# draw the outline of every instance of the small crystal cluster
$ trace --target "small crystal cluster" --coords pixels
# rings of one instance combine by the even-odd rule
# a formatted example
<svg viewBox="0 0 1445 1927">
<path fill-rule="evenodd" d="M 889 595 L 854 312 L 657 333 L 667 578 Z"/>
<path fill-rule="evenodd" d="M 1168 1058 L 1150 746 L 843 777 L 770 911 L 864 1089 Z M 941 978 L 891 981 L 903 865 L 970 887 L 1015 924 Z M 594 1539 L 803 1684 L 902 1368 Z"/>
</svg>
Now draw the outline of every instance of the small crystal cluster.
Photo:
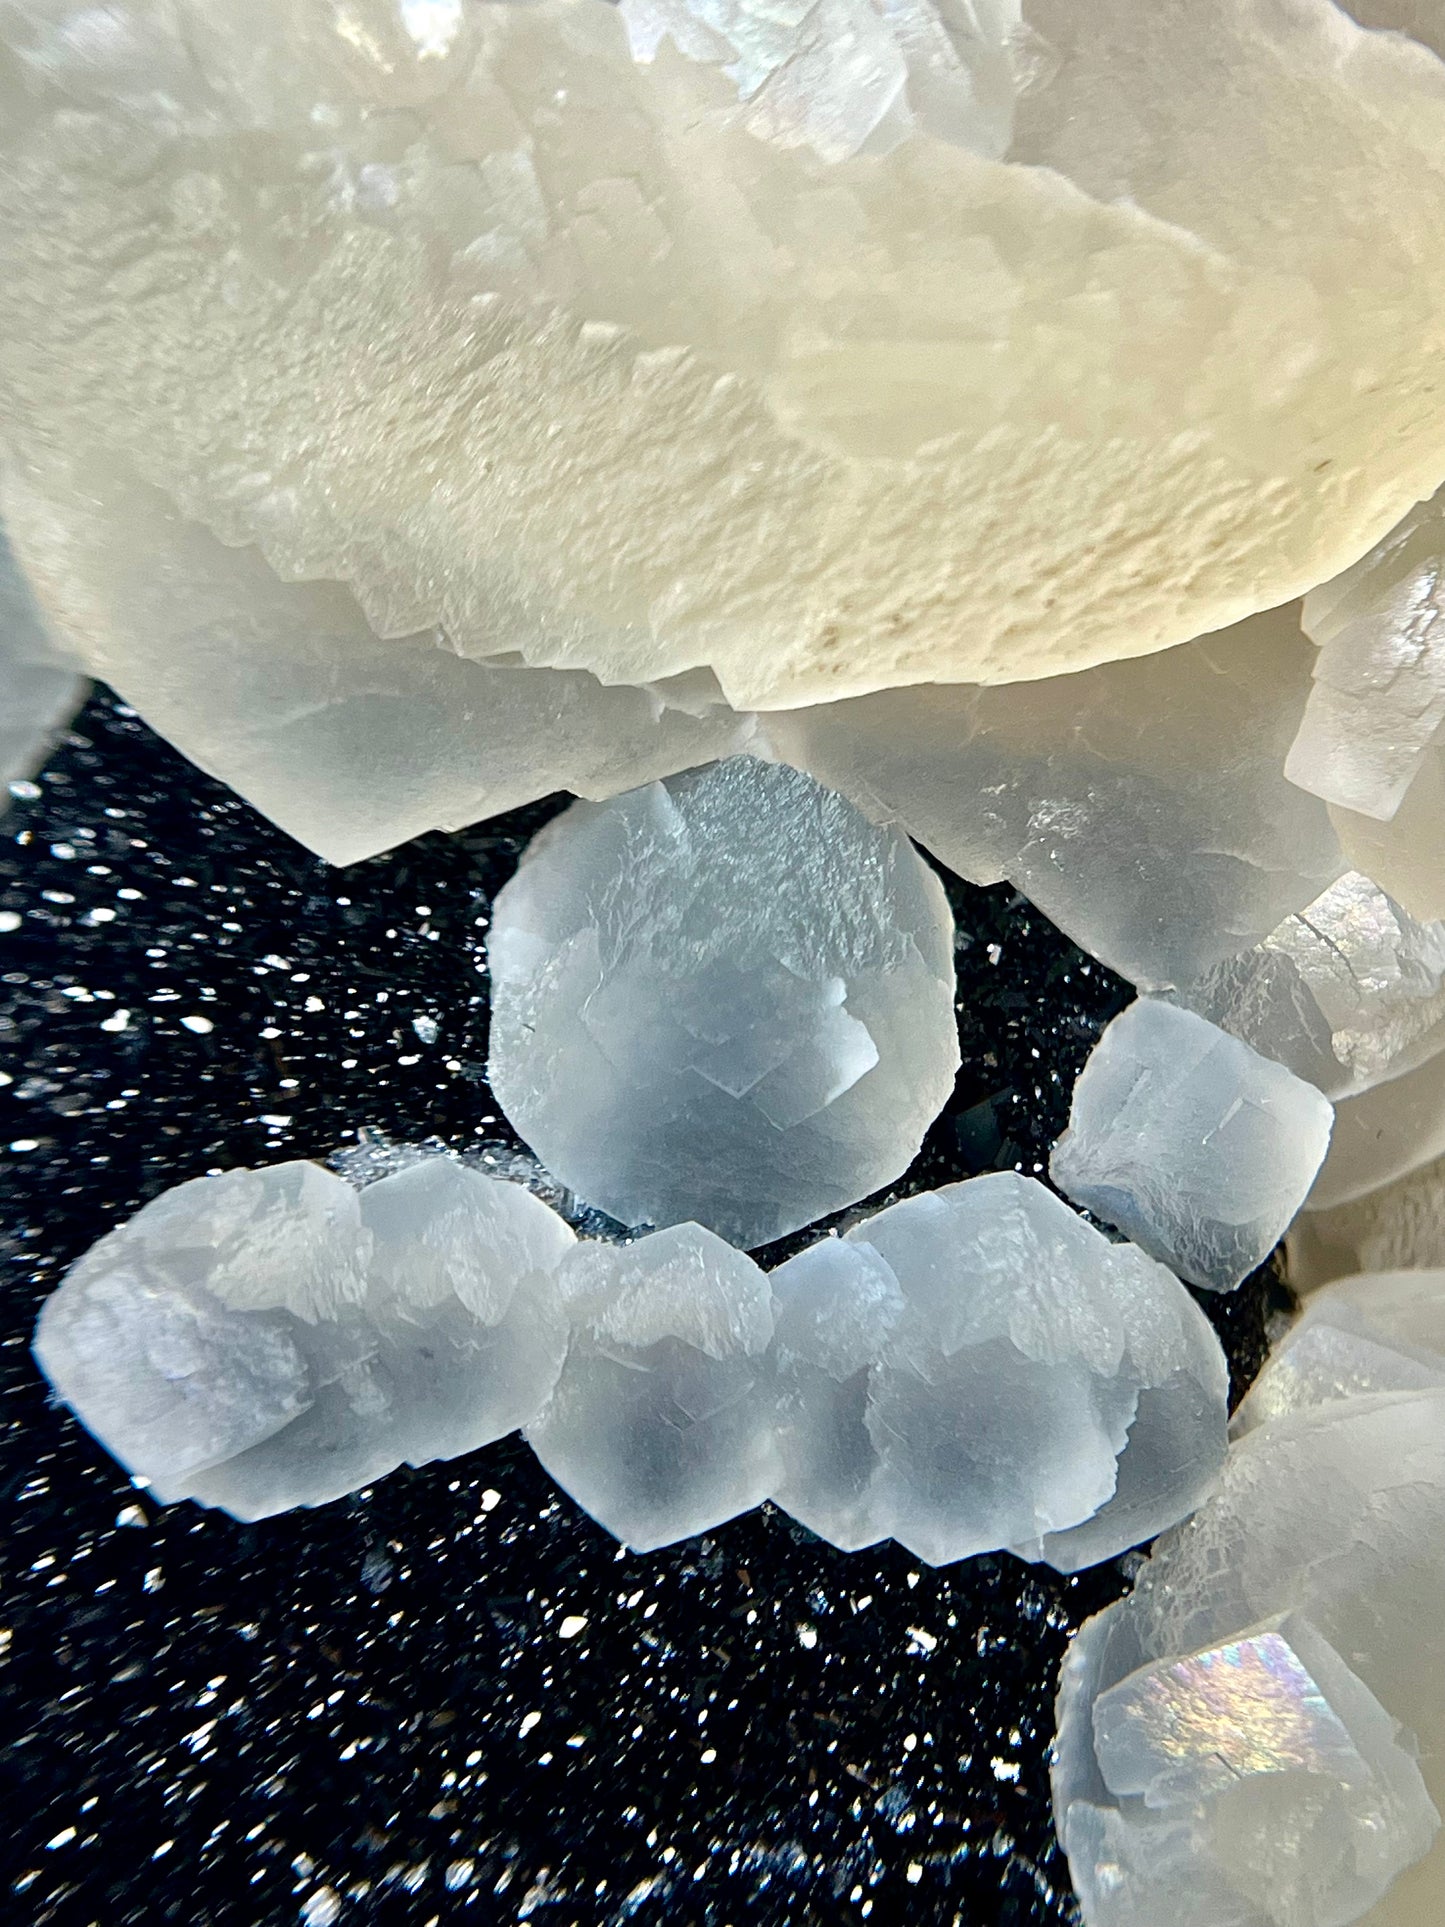
<svg viewBox="0 0 1445 1927">
<path fill-rule="evenodd" d="M 625 1225 L 699 1222 L 748 1249 L 803 1227 L 901 1177 L 952 1090 L 959 1057 L 954 1009 L 953 919 L 939 882 L 900 832 L 872 824 L 848 802 L 795 770 L 743 756 L 597 805 L 577 804 L 538 836 L 495 903 L 489 941 L 492 988 L 491 1087 L 509 1118 L 554 1176 Z"/>
<path fill-rule="evenodd" d="M 1357 1277 L 1312 1299 L 1245 1403 L 1221 1482 L 1190 1521 L 1161 1539 L 1130 1597 L 1086 1624 L 1064 1662 L 1054 1776 L 1055 1814 L 1088 1927 L 1152 1927 L 1166 1919 L 1197 1927 L 1341 1927 L 1359 1919 L 1416 1927 L 1438 1918 L 1440 1801 L 1445 1800 L 1445 1649 L 1437 1603 L 1445 1580 L 1445 1283 L 1440 1273 Z"/>
<path fill-rule="evenodd" d="M 560 1216 L 521 1187 L 432 1156 L 361 1188 L 305 1162 L 196 1180 L 163 1195 L 82 1258 L 41 1312 L 34 1351 L 58 1393 L 116 1457 L 166 1501 L 187 1496 L 248 1519 L 336 1498 L 400 1466 L 460 1455 L 521 1425 L 543 1465 L 609 1532 L 643 1551 L 703 1532 L 769 1498 L 847 1551 L 891 1535 L 935 1565 L 1006 1546 L 1069 1571 L 1111 1556 L 1184 1515 L 1208 1488 L 1225 1454 L 1227 1375 L 1218 1339 L 1179 1282 L 1137 1250 L 1108 1242 L 1035 1181 L 1003 1173 L 914 1198 L 809 1249 L 771 1274 L 697 1223 L 676 1225 L 630 1243 L 578 1242 Z"/>
</svg>

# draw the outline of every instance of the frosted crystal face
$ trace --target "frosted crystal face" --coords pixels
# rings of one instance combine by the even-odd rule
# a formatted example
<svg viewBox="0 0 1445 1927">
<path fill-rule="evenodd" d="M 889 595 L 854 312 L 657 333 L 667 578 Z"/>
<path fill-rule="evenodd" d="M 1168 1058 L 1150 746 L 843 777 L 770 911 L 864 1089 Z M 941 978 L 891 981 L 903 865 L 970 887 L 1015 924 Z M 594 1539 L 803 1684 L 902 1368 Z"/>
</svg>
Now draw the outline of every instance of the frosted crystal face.
<svg viewBox="0 0 1445 1927">
<path fill-rule="evenodd" d="M 1386 821 L 1396 814 L 1445 718 L 1445 493 L 1418 507 L 1346 574 L 1312 591 L 1304 600 L 1304 627 L 1320 648 L 1309 704 L 1285 769 L 1293 782 L 1346 809 Z"/>
<path fill-rule="evenodd" d="M 1282 764 L 1305 702 L 1311 656 L 1292 605 L 1162 656 L 1010 688 L 926 687 L 769 715 L 762 721 L 775 752 L 856 800 L 875 817 L 895 818 L 952 870 L 981 886 L 1008 880 L 1081 945 L 1132 981 L 1149 986 L 1186 982 L 1260 939 L 1339 876 L 1344 863 L 1325 807 L 1284 780 Z"/>
<path fill-rule="evenodd" d="M 728 709 L 704 673 L 655 690 L 603 686 L 585 672 L 530 668 L 518 660 L 479 662 L 461 658 L 436 630 L 380 641 L 349 591 L 334 582 L 283 583 L 256 548 L 230 548 L 174 510 L 160 493 L 91 463 L 80 486 L 51 479 L 44 496 L 31 479 L 12 485 L 8 503 L 29 573 L 55 628 L 82 641 L 86 662 L 179 749 L 316 852 L 334 863 L 355 862 L 433 828 L 457 828 L 562 789 L 602 797 L 742 747 L 752 726 Z M 519 616 L 515 645 L 529 632 Z"/>
<path fill-rule="evenodd" d="M 4 807 L 3 787 L 16 779 L 30 776 L 43 759 L 48 746 L 82 700 L 84 685 L 47 637 L 33 601 L 12 555 L 4 524 L 0 520 L 0 812 Z"/>
<path fill-rule="evenodd" d="M 1241 1432 L 1296 1411 L 1355 1396 L 1423 1389 L 1445 1390 L 1445 1271 L 1422 1270 L 1348 1276 L 1312 1294 L 1299 1317 L 1278 1344 L 1235 1415 L 1235 1429 Z"/>
<path fill-rule="evenodd" d="M 1445 1393 L 1421 1391 L 1328 1404 L 1252 1430 L 1232 1449 L 1220 1486 L 1188 1523 L 1161 1539 L 1131 1598 L 1087 1624 L 1064 1662 L 1054 1783 L 1055 1814 L 1088 1927 L 1242 1927 L 1339 1927 L 1365 1917 L 1380 1927 L 1431 1927 L 1445 1890 L 1436 1807 L 1445 1791 L 1445 1692 L 1438 1604 L 1445 1564 Z"/>
<path fill-rule="evenodd" d="M 1434 1055 L 1419 1066 L 1387 1082 L 1338 1102 L 1331 1147 L 1308 1198 L 1310 1210 L 1326 1209 L 1366 1196 L 1445 1153 L 1445 1059 Z"/>
<path fill-rule="evenodd" d="M 1337 1099 L 1400 1075 L 1445 1048 L 1445 923 L 1420 924 L 1365 876 L 1350 871 L 1302 911 L 1288 918 L 1255 949 L 1219 965 L 1172 997 Z"/>
<path fill-rule="evenodd" d="M 566 1331 L 550 1277 L 574 1236 L 562 1220 L 522 1189 L 431 1158 L 359 1192 L 315 1164 L 297 1163 L 197 1180 L 165 1193 L 83 1257 L 42 1309 L 35 1341 L 36 1358 L 61 1397 L 108 1450 L 166 1501 L 188 1496 L 247 1520 L 332 1500 L 398 1467 L 469 1451 L 517 1427 L 542 1405 L 561 1365 Z"/>
<path fill-rule="evenodd" d="M 544 1467 L 599 1523 L 630 1547 L 643 1552 L 703 1532 L 762 1502 L 777 1479 L 768 1349 L 774 1326 L 767 1279 L 750 1259 L 698 1225 L 684 1223 L 626 1245 L 583 1244 L 568 1255 L 557 1276 L 571 1331 L 565 1363 L 549 1403 L 527 1429 L 527 1438 Z"/>
<path fill-rule="evenodd" d="M 1070 1572 L 1114 1555 L 1183 1517 L 1207 1491 L 1223 1460 L 1228 1390 L 1224 1358 L 1211 1328 L 1178 1280 L 1131 1246 L 1112 1244 L 1034 1180 L 1003 1172 L 909 1199 L 796 1256 L 773 1272 L 779 1441 L 785 1473 L 771 1496 L 795 1518 L 846 1551 L 890 1535 L 932 1565 L 1003 1547 Z"/>
<path fill-rule="evenodd" d="M 1306 1197 L 1330 1143 L 1332 1107 L 1319 1091 L 1191 1012 L 1151 999 L 1140 999 L 1107 1027 L 1075 1086 L 1069 1127 L 1054 1149 L 1049 1173 L 1062 1192 L 1119 1229 L 1189 1282 L 1212 1290 L 1231 1291 L 1267 1257 Z"/>
<path fill-rule="evenodd" d="M 1440 69 L 1418 45 L 1358 28 L 1328 0 L 1241 0 L 1225 8 L 1156 0 L 1141 36 L 1137 0 L 1039 0 L 970 8 L 951 0 L 833 0 L 807 11 L 731 0 L 445 6 L 326 0 L 120 0 L 102 11 L 4 0 L 0 110 L 0 407 L 8 440 L 44 492 L 104 455 L 231 546 L 256 543 L 283 580 L 344 583 L 384 640 L 443 630 L 461 658 L 520 648 L 530 662 L 643 684 L 710 666 L 736 708 L 842 697 L 904 682 L 1037 677 L 1174 644 L 1277 604 L 1349 565 L 1442 480 L 1445 407 L 1436 379 L 1445 307 Z"/>
<path fill-rule="evenodd" d="M 493 984 L 490 1083 L 509 1120 L 552 1172 L 584 1198 L 626 1224 L 700 1222 L 742 1247 L 758 1246 L 862 1197 L 902 1175 L 951 1091 L 959 1062 L 953 1004 L 953 921 L 940 885 L 899 831 L 870 824 L 852 805 L 796 771 L 742 756 L 599 805 L 576 805 L 539 834 L 495 903 L 489 945 Z"/>
<path fill-rule="evenodd" d="M 1292 1227 L 1286 1244 L 1289 1282 L 1299 1291 L 1311 1291 L 1328 1280 L 1352 1274 L 1445 1266 L 1445 1159 L 1437 1159 L 1378 1189 L 1339 1206 L 1306 1210 Z"/>
</svg>

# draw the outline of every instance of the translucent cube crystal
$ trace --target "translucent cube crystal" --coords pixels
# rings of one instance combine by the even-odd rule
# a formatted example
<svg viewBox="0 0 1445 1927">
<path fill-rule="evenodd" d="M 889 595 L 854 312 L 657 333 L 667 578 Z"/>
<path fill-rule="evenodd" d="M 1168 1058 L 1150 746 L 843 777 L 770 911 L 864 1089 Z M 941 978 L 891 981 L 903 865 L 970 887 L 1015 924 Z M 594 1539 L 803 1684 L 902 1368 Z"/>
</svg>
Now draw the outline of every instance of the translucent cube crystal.
<svg viewBox="0 0 1445 1927">
<path fill-rule="evenodd" d="M 1268 1256 L 1303 1202 L 1329 1147 L 1333 1108 L 1318 1090 L 1195 1014 L 1152 999 L 1140 999 L 1107 1028 L 1076 1083 L 1068 1129 L 1053 1150 L 1049 1173 L 1063 1193 L 1119 1229 L 1190 1282 L 1217 1291 L 1231 1291 Z"/>
</svg>

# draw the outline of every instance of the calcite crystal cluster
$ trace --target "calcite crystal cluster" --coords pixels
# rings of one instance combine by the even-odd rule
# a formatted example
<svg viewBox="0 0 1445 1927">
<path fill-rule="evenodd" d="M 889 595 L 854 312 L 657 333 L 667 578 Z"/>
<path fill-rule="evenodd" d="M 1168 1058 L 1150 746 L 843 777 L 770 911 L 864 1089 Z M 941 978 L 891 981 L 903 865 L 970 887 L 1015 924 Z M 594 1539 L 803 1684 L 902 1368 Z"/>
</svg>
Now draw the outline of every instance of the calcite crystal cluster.
<svg viewBox="0 0 1445 1927">
<path fill-rule="evenodd" d="M 42 1310 L 34 1351 L 58 1393 L 116 1457 L 166 1501 L 186 1496 L 249 1520 L 332 1499 L 407 1464 L 458 1456 L 521 1425 L 543 1465 L 607 1530 L 641 1550 L 703 1532 L 769 1498 L 847 1551 L 892 1536 L 935 1565 L 1005 1546 L 1070 1571 L 1117 1553 L 1184 1515 L 1208 1489 L 1225 1455 L 1227 1369 L 1214 1331 L 1176 1279 L 1132 1246 L 1111 1244 L 1035 1181 L 1002 1173 L 913 1198 L 812 1247 L 770 1274 L 703 1226 L 686 1222 L 627 1243 L 578 1241 L 563 1219 L 524 1188 L 432 1155 L 360 1189 L 307 1162 L 198 1179 L 165 1194 L 91 1249 Z"/>
<path fill-rule="evenodd" d="M 492 982 L 491 1087 L 513 1124 L 558 1179 L 627 1226 L 698 1221 L 744 1248 L 763 1244 L 857 1201 L 902 1176 L 952 1090 L 960 1059 L 954 1010 L 953 919 L 939 882 L 900 831 L 871 823 L 845 800 L 795 770 L 742 756 L 597 805 L 578 803 L 537 837 L 495 904 L 488 945 Z"/>
<path fill-rule="evenodd" d="M 1352 1277 L 1317 1294 L 1281 1343 L 1235 1419 L 1238 1436 L 1218 1487 L 1191 1520 L 1161 1540 L 1129 1599 L 1085 1625 L 1064 1664 L 1054 1778 L 1056 1814 L 1088 1927 L 1140 1927 L 1171 1918 L 1195 1927 L 1338 1927 L 1362 1919 L 1383 1927 L 1423 1927 L 1439 1918 L 1442 1866 L 1439 1803 L 1445 1799 L 1445 1702 L 1438 1598 L 1445 1571 L 1445 1274 L 1422 1271 Z"/>
</svg>

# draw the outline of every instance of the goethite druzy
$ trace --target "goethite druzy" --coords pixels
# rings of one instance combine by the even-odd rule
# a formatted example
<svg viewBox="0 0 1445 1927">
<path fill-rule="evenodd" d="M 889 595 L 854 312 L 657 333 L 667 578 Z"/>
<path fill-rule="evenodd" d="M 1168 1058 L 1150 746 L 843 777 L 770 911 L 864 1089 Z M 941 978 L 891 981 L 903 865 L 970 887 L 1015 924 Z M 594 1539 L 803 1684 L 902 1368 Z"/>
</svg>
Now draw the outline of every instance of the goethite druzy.
<svg viewBox="0 0 1445 1927">
<path fill-rule="evenodd" d="M 577 804 L 538 836 L 495 903 L 488 947 L 492 978 L 491 1086 L 510 1121 L 558 1179 L 626 1225 L 699 1222 L 748 1249 L 798 1229 L 902 1176 L 952 1089 L 959 1058 L 954 1010 L 953 919 L 940 885 L 902 834 L 867 821 L 852 805 L 793 769 L 743 756 L 598 805 Z"/>
</svg>

